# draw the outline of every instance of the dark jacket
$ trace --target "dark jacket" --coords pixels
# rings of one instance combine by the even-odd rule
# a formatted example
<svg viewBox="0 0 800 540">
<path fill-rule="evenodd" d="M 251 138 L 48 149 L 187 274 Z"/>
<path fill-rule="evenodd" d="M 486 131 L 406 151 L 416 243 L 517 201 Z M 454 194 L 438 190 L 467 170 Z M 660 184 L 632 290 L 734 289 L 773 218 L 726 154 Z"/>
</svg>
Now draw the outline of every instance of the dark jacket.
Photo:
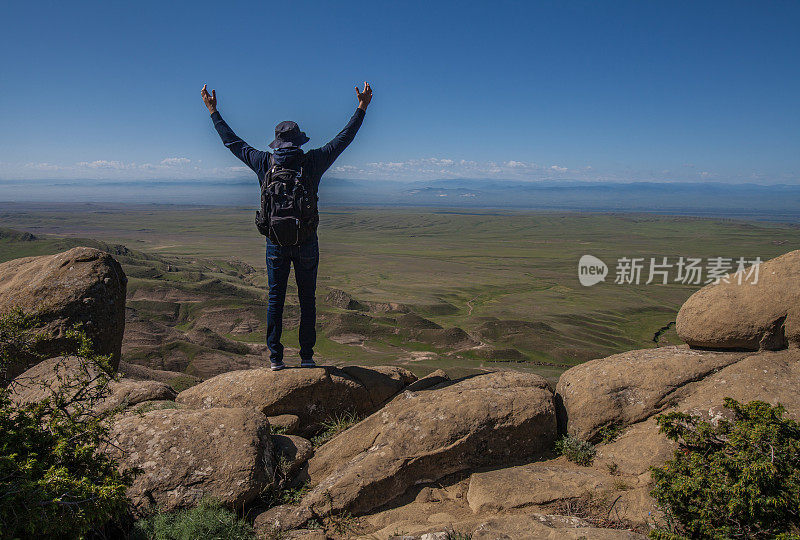
<svg viewBox="0 0 800 540">
<path fill-rule="evenodd" d="M 316 194 L 321 177 L 337 158 L 352 141 L 361 125 L 365 114 L 364 110 L 357 108 L 355 112 L 343 130 L 327 144 L 322 147 L 310 150 L 304 154 L 300 151 L 286 152 L 276 151 L 275 157 L 276 163 L 289 168 L 293 168 L 301 162 L 304 168 L 303 174 Z M 261 184 L 267 171 L 270 153 L 254 149 L 237 136 L 222 118 L 219 112 L 215 112 L 211 116 L 214 126 L 226 147 L 237 157 L 256 173 Z"/>
</svg>

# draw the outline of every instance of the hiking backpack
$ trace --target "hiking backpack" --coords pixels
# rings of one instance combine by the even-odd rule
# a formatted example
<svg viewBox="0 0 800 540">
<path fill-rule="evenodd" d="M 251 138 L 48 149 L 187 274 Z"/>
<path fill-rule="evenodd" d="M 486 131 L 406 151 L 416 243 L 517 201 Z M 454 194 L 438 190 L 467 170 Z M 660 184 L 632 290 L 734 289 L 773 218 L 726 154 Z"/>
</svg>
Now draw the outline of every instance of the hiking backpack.
<svg viewBox="0 0 800 540">
<path fill-rule="evenodd" d="M 313 234 L 318 223 L 317 197 L 304 182 L 302 165 L 299 171 L 276 165 L 270 155 L 270 165 L 261 184 L 261 201 L 260 210 L 256 212 L 255 222 L 259 232 L 281 246 L 293 246 L 301 244 Z"/>
</svg>

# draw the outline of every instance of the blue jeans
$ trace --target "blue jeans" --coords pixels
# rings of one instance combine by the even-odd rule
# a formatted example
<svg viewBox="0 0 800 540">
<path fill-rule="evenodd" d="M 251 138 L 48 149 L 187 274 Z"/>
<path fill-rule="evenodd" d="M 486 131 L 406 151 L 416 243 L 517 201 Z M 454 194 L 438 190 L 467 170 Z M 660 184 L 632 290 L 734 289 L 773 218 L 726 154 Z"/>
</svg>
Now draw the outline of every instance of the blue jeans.
<svg viewBox="0 0 800 540">
<path fill-rule="evenodd" d="M 314 235 L 299 246 L 280 246 L 267 239 L 266 255 L 269 289 L 267 316 L 267 344 L 270 351 L 270 360 L 274 362 L 283 361 L 284 346 L 280 343 L 284 304 L 290 270 L 290 266 L 294 265 L 300 308 L 299 342 L 301 360 L 311 360 L 316 339 L 315 323 L 316 318 L 315 294 L 319 255 L 318 237 Z"/>
</svg>

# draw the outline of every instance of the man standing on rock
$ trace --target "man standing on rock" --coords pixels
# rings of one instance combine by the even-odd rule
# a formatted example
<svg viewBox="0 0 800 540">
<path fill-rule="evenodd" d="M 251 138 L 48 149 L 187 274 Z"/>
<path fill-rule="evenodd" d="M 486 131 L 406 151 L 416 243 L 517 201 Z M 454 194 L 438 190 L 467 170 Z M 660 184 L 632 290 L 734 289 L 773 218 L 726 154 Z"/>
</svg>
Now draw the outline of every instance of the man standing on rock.
<svg viewBox="0 0 800 540">
<path fill-rule="evenodd" d="M 269 145 L 275 153 L 254 149 L 237 136 L 226 123 L 217 110 L 217 100 L 215 90 L 209 93 L 205 84 L 201 91 L 201 96 L 211 115 L 214 125 L 224 144 L 237 157 L 256 173 L 262 188 L 262 206 L 256 217 L 256 223 L 260 231 L 267 236 L 266 261 L 268 274 L 269 296 L 267 315 L 267 339 L 272 371 L 286 367 L 283 361 L 284 348 L 280 341 L 282 330 L 282 317 L 290 267 L 294 265 L 301 314 L 299 332 L 301 367 L 314 367 L 313 350 L 316 340 L 315 324 L 316 320 L 315 294 L 319 252 L 316 230 L 318 223 L 317 194 L 321 177 L 354 138 L 361 125 L 373 91 L 366 81 L 362 92 L 356 87 L 358 107 L 344 129 L 326 145 L 304 152 L 300 147 L 310 140 L 294 121 L 283 121 L 275 127 L 275 138 Z"/>
</svg>

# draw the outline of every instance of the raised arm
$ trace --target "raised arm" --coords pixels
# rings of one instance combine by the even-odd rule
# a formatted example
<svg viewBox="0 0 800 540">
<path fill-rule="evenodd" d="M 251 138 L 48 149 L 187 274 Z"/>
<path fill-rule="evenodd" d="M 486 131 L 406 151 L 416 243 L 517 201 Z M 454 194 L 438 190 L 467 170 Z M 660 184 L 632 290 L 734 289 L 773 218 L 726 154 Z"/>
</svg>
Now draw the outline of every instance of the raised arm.
<svg viewBox="0 0 800 540">
<path fill-rule="evenodd" d="M 217 109 L 217 100 L 215 90 L 212 90 L 210 95 L 205 84 L 201 91 L 201 96 L 211 116 L 214 126 L 223 142 L 226 147 L 238 158 L 256 173 L 261 175 L 261 170 L 267 156 L 267 152 L 260 151 L 251 147 L 235 134 L 223 119 Z"/>
<path fill-rule="evenodd" d="M 359 91 L 358 87 L 355 88 L 359 104 L 355 112 L 343 130 L 324 146 L 318 149 L 320 171 L 323 172 L 328 169 L 354 138 L 362 123 L 367 108 L 372 98 L 372 90 L 369 83 L 365 82 L 363 92 Z"/>
</svg>

